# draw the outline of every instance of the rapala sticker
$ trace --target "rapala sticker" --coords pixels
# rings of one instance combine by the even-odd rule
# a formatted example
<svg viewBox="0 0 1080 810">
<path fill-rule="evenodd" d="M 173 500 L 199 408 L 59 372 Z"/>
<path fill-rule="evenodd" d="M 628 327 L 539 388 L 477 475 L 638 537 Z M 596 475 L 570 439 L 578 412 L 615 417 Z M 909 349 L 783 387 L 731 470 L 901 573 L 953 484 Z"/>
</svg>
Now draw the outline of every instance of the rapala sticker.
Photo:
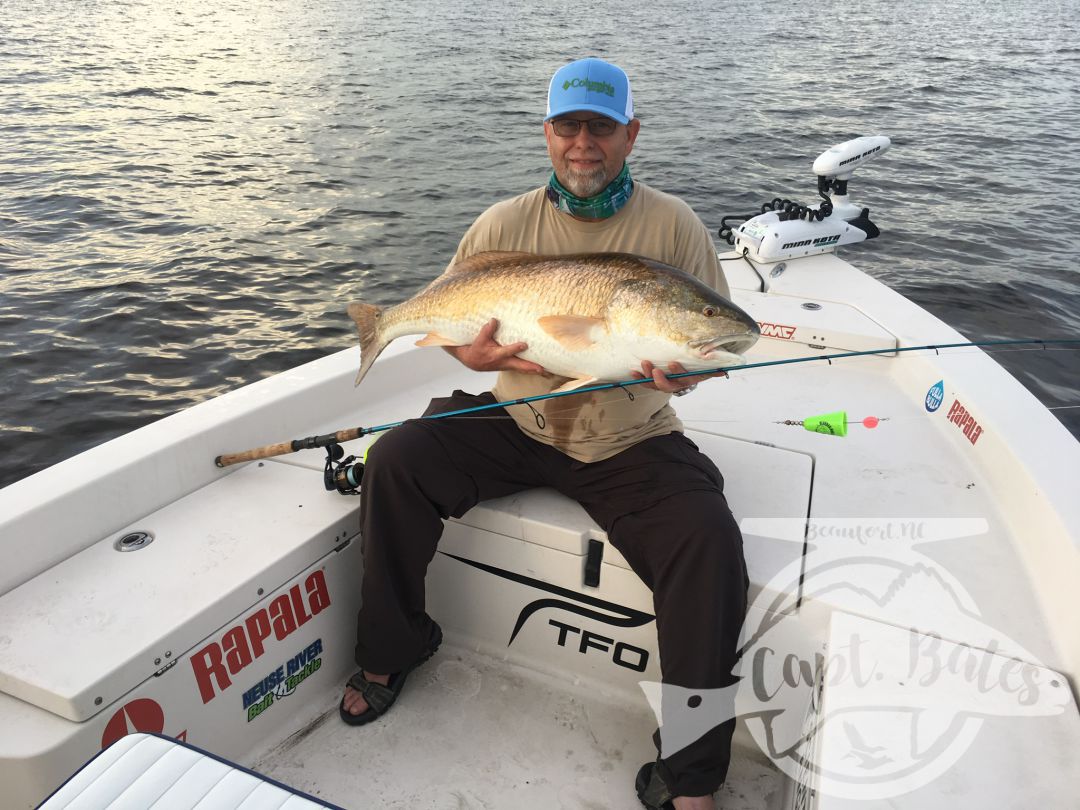
<svg viewBox="0 0 1080 810">
<path fill-rule="evenodd" d="M 250 722 L 274 705 L 275 701 L 287 697 L 292 694 L 302 682 L 321 668 L 322 642 L 320 638 L 278 667 L 253 686 L 243 693 L 243 706 L 247 713 L 247 721 Z"/>
<path fill-rule="evenodd" d="M 927 391 L 924 404 L 927 411 L 932 413 L 938 410 L 942 404 L 944 395 L 943 380 L 940 380 Z"/>
<path fill-rule="evenodd" d="M 758 322 L 759 329 L 763 337 L 769 337 L 787 340 L 791 340 L 794 336 L 797 327 L 786 325 L 762 322 Z"/>
<path fill-rule="evenodd" d="M 962 431 L 964 436 L 974 445 L 983 432 L 983 429 L 958 400 L 954 400 L 947 414 L 948 420 L 958 426 Z"/>
<path fill-rule="evenodd" d="M 317 570 L 307 577 L 302 586 L 296 583 L 285 593 L 278 596 L 265 608 L 261 608 L 246 617 L 237 625 L 224 632 L 219 641 L 215 641 L 193 654 L 190 659 L 203 703 L 207 703 L 232 685 L 232 677 L 237 675 L 265 653 L 264 642 L 272 635 L 278 642 L 286 638 L 331 604 L 323 570 Z"/>
</svg>

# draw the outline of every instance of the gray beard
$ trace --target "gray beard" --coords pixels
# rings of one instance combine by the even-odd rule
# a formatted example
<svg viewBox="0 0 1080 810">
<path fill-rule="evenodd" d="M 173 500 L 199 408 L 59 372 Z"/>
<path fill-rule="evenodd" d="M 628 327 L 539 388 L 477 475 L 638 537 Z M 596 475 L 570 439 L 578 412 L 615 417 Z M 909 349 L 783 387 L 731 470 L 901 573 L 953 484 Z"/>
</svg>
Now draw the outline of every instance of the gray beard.
<svg viewBox="0 0 1080 810">
<path fill-rule="evenodd" d="M 597 171 L 585 173 L 567 170 L 566 179 L 563 183 L 564 187 L 577 197 L 582 198 L 587 198 L 597 195 L 609 184 L 604 171 L 601 167 Z"/>
</svg>

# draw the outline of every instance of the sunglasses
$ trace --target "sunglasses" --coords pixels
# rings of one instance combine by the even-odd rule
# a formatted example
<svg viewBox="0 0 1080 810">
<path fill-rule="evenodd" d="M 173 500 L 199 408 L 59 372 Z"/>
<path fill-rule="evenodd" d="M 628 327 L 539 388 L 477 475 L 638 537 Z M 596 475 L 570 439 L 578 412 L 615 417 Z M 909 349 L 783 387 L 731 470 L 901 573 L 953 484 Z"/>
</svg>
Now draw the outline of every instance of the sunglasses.
<svg viewBox="0 0 1080 810">
<path fill-rule="evenodd" d="M 565 118 L 552 120 L 550 123 L 555 134 L 561 137 L 572 137 L 577 136 L 583 125 L 587 126 L 589 133 L 595 137 L 604 137 L 612 135 L 618 126 L 617 122 L 607 117 L 598 117 L 585 120 L 581 120 Z"/>
</svg>

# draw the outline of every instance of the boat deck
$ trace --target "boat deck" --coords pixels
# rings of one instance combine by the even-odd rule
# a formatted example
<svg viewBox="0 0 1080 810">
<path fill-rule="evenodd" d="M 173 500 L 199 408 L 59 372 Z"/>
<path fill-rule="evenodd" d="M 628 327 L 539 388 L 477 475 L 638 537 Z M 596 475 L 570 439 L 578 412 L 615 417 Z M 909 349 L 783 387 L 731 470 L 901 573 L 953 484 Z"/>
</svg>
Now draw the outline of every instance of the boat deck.
<svg viewBox="0 0 1080 810">
<path fill-rule="evenodd" d="M 336 693 L 311 706 L 311 714 L 297 732 L 253 762 L 254 770 L 343 807 L 464 809 L 469 808 L 518 808 L 522 810 L 608 810 L 639 807 L 632 784 L 639 766 L 656 756 L 648 738 L 656 722 L 643 699 L 634 704 L 597 695 L 596 691 L 464 648 L 450 639 L 431 660 L 411 676 L 398 703 L 385 718 L 363 727 L 347 726 L 338 718 Z M 782 806 L 785 779 L 759 752 L 740 747 L 734 755 L 728 780 L 716 797 L 723 810 L 773 810 Z"/>
<path fill-rule="evenodd" d="M 447 634 L 448 644 L 416 674 L 390 717 L 366 728 L 348 727 L 336 715 L 341 688 L 350 671 L 360 572 L 357 501 L 322 490 L 323 453 L 311 450 L 221 471 L 212 465 L 217 454 L 358 425 L 381 426 L 420 413 L 427 401 L 456 389 L 486 391 L 493 377 L 468 372 L 443 352 L 400 343 L 385 352 L 359 389 L 352 387 L 360 352 L 347 350 L 215 399 L 92 450 L 0 492 L 0 540 L 8 564 L 0 572 L 0 725 L 21 730 L 0 741 L 0 782 L 13 784 L 14 806 L 31 806 L 116 735 L 138 729 L 179 737 L 345 807 L 636 808 L 632 778 L 654 754 L 650 738 L 656 723 L 638 683 L 660 681 L 653 625 L 611 620 L 652 611 L 649 592 L 578 505 L 545 489 L 484 503 L 449 524 L 428 577 L 428 609 Z M 748 632 L 775 653 L 805 662 L 811 674 L 773 705 L 740 707 L 736 755 L 719 803 L 726 808 L 790 808 L 795 787 L 784 752 L 796 751 L 820 773 L 858 786 L 871 766 L 881 783 L 922 766 L 929 782 L 889 793 L 892 808 L 952 807 L 956 796 L 992 796 L 995 807 L 1028 807 L 1034 791 L 1018 752 L 1076 751 L 1080 738 L 1074 691 L 1080 658 L 1075 608 L 1078 565 L 1080 451 L 1059 423 L 989 357 L 976 350 L 869 357 L 735 372 L 673 402 L 688 434 L 721 468 L 728 501 L 741 526 L 751 582 Z M 770 331 L 747 355 L 747 362 L 962 339 L 948 327 L 834 257 L 814 257 L 768 282 L 743 261 L 728 269 L 736 300 Z M 820 654 L 846 650 L 838 617 L 857 618 L 860 635 L 880 650 L 924 651 L 923 660 L 900 661 L 869 690 L 828 682 L 829 661 L 813 669 Z M 562 644 L 546 613 L 514 629 L 554 588 L 604 609 L 574 625 L 612 644 L 610 655 Z M 984 689 L 969 678 L 971 651 L 990 651 L 986 665 L 1001 672 L 1021 662 L 1040 690 Z M 1036 778 L 1044 807 L 1075 791 L 1078 763 L 1045 756 Z M 843 438 L 805 431 L 798 420 L 846 410 L 849 434 Z M 297 662 L 311 676 L 297 698 L 268 676 Z M 599 585 L 583 582 L 587 549 L 593 539 L 605 545 Z M 114 544 L 135 529 L 157 538 L 144 552 L 118 555 Z M 849 807 L 842 791 L 822 791 L 795 804 L 825 810 Z M 899 692 L 916 666 L 950 666 Z M 963 760 L 929 757 L 938 742 Z M 894 760 L 858 758 L 888 745 Z M 636 651 L 640 670 L 617 657 L 619 649 Z M 344 449 L 358 455 L 372 439 L 365 436 Z M 783 616 L 786 634 L 766 634 Z"/>
</svg>

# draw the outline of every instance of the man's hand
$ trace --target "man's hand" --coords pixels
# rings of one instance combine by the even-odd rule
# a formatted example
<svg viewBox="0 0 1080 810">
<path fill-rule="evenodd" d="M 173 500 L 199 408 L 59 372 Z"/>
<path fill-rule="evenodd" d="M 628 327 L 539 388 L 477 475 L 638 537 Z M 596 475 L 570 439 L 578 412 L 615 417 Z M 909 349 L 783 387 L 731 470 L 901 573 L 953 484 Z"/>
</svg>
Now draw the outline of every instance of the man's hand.
<svg viewBox="0 0 1080 810">
<path fill-rule="evenodd" d="M 537 364 L 515 356 L 528 348 L 525 342 L 519 342 L 503 346 L 495 341 L 493 336 L 498 327 L 498 320 L 492 319 L 482 327 L 478 335 L 470 345 L 450 347 L 446 347 L 446 351 L 452 355 L 467 367 L 475 371 L 501 371 L 505 370 L 533 374 L 545 373 L 543 367 Z"/>
<path fill-rule="evenodd" d="M 693 387 L 704 380 L 714 377 L 728 377 L 727 373 L 722 371 L 714 373 L 669 379 L 666 373 L 647 360 L 642 362 L 642 372 L 633 372 L 632 379 L 645 379 L 651 377 L 654 382 L 645 384 L 643 387 L 661 391 L 673 394 Z M 680 363 L 669 363 L 667 373 L 671 374 L 685 373 L 686 369 Z"/>
</svg>

